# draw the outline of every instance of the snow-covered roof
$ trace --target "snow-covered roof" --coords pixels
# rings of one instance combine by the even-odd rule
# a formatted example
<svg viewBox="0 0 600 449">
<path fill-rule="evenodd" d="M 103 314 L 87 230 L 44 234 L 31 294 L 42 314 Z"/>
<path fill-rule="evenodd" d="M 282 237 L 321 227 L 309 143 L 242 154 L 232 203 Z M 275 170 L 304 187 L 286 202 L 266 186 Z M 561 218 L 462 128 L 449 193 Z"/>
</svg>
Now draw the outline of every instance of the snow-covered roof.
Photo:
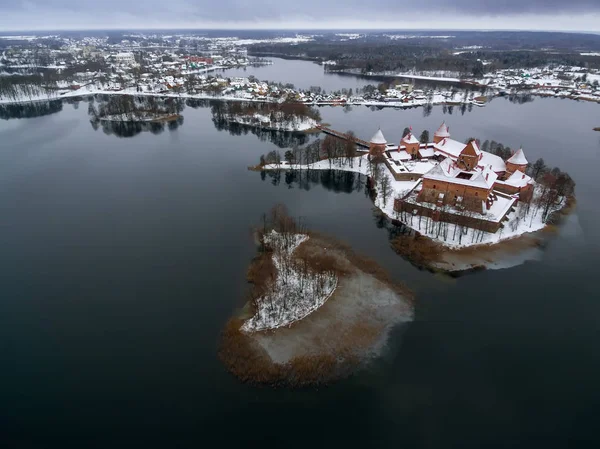
<svg viewBox="0 0 600 449">
<path fill-rule="evenodd" d="M 392 151 L 390 154 L 392 159 L 395 160 L 406 161 L 411 159 L 411 155 L 410 155 L 404 150 L 401 150 L 397 151 Z"/>
<path fill-rule="evenodd" d="M 429 148 L 421 148 L 419 151 L 419 153 L 422 158 L 426 158 L 433 157 L 434 155 L 434 150 L 435 149 L 427 147 Z"/>
<path fill-rule="evenodd" d="M 514 153 L 508 160 L 507 162 L 517 165 L 526 165 L 529 163 L 528 162 L 524 155 L 522 148 L 521 148 Z"/>
<path fill-rule="evenodd" d="M 489 165 L 482 170 L 478 169 L 469 171 L 461 170 L 452 159 L 446 158 L 439 164 L 422 177 L 428 179 L 439 180 L 461 185 L 465 185 L 488 189 L 492 187 L 498 176 Z M 461 174 L 466 175 L 470 175 L 469 179 L 457 176 Z"/>
<path fill-rule="evenodd" d="M 449 129 L 447 125 L 445 124 L 445 120 L 434 134 L 434 136 L 447 138 L 445 137 L 450 137 Z"/>
<path fill-rule="evenodd" d="M 518 170 L 516 170 L 509 178 L 504 181 L 506 185 L 507 184 L 516 187 L 523 187 L 531 182 L 532 178 Z"/>
<path fill-rule="evenodd" d="M 440 142 L 435 144 L 434 147 L 435 149 L 440 151 L 443 155 L 452 157 L 457 158 L 465 147 L 465 144 L 455 140 L 448 138 L 443 138 Z"/>
<path fill-rule="evenodd" d="M 419 140 L 411 133 L 413 132 L 409 132 L 407 135 L 402 138 L 402 141 L 409 144 L 414 144 L 419 143 Z"/>
<path fill-rule="evenodd" d="M 489 152 L 481 151 L 482 156 L 481 157 L 478 164 L 481 168 L 491 165 L 494 172 L 499 173 L 506 171 L 506 166 L 504 160 L 500 157 Z"/>
<path fill-rule="evenodd" d="M 377 144 L 387 144 L 387 142 L 382 133 L 381 129 L 378 129 L 378 130 L 373 136 L 370 141 L 370 143 Z"/>
</svg>

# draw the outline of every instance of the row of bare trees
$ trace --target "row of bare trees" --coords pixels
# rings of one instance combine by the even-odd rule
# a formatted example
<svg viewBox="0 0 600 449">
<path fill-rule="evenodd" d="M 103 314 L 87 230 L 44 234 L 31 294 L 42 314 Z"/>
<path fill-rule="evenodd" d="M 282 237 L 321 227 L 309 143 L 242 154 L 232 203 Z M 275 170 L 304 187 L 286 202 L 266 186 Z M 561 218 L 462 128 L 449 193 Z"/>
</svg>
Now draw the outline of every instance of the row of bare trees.
<svg viewBox="0 0 600 449">
<path fill-rule="evenodd" d="M 290 217 L 284 205 L 277 205 L 267 214 L 263 214 L 261 236 L 262 249 L 271 253 L 276 272 L 272 274 L 258 297 L 254 298 L 255 316 L 248 325 L 250 330 L 258 330 L 277 327 L 288 324 L 302 318 L 322 304 L 324 300 L 331 292 L 337 283 L 337 275 L 333 270 L 325 268 L 317 269 L 311 265 L 306 257 L 297 258 L 294 253 L 300 242 L 306 239 L 306 227 L 302 219 L 295 219 Z"/>
<path fill-rule="evenodd" d="M 310 170 L 310 165 L 321 160 L 328 160 L 331 169 L 342 166 L 348 166 L 353 168 L 358 153 L 356 147 L 356 142 L 354 134 L 350 131 L 347 135 L 348 137 L 344 139 L 328 135 L 323 139 L 318 139 L 303 147 L 295 146 L 284 153 L 284 158 L 290 166 L 306 164 Z M 281 152 L 274 150 L 266 154 L 260 156 L 260 166 L 271 164 L 279 166 L 282 161 Z M 362 159 L 359 159 L 359 164 L 362 164 Z"/>
</svg>

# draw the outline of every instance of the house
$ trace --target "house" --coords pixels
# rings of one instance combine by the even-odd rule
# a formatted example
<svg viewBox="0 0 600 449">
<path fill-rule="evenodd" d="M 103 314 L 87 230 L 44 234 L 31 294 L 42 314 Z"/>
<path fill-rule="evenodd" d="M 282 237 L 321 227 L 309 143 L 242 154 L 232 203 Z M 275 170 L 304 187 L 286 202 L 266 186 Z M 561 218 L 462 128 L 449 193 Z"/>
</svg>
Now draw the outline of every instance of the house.
<svg viewBox="0 0 600 449">
<path fill-rule="evenodd" d="M 118 53 L 115 55 L 113 57 L 116 63 L 120 65 L 121 64 L 130 65 L 135 63 L 135 58 L 133 53 L 129 52 L 125 52 L 121 53 Z"/>
</svg>

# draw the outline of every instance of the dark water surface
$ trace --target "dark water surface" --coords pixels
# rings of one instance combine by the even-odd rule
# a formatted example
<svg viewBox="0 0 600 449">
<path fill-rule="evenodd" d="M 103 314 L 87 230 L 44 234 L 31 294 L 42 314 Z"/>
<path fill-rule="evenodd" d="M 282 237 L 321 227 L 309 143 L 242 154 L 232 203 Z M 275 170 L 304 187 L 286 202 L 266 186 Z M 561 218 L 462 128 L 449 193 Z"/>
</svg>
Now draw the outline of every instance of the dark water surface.
<svg viewBox="0 0 600 449">
<path fill-rule="evenodd" d="M 367 138 L 380 126 L 389 140 L 398 140 L 405 125 L 433 132 L 444 118 L 459 140 L 473 135 L 515 146 L 522 144 L 530 161 L 538 157 L 569 172 L 577 183 L 579 206 L 539 261 L 510 269 L 490 271 L 450 280 L 417 270 L 390 250 L 387 230 L 376 225 L 370 201 L 361 190 L 346 193 L 357 180 L 326 174 L 306 190 L 282 176 L 278 185 L 245 168 L 276 146 L 251 134 L 236 136 L 214 128 L 209 108 L 184 109 L 185 123 L 175 130 L 121 138 L 90 127 L 85 102 L 45 117 L 0 121 L 0 448 L 206 447 L 238 447 L 245 442 L 277 447 L 582 447 L 599 441 L 596 425 L 600 405 L 599 304 L 596 281 L 600 247 L 598 197 L 599 135 L 590 129 L 600 125 L 599 105 L 547 99 L 518 106 L 499 98 L 485 108 L 445 116 L 438 107 L 426 118 L 421 110 L 320 109 L 325 122 Z M 215 354 L 221 328 L 244 297 L 246 268 L 255 252 L 249 229 L 277 202 L 286 203 L 292 214 L 303 216 L 313 229 L 332 234 L 385 265 L 396 279 L 405 281 L 417 294 L 415 321 L 395 331 L 386 354 L 369 369 L 331 387 L 297 392 L 244 386 L 224 371 Z"/>
</svg>

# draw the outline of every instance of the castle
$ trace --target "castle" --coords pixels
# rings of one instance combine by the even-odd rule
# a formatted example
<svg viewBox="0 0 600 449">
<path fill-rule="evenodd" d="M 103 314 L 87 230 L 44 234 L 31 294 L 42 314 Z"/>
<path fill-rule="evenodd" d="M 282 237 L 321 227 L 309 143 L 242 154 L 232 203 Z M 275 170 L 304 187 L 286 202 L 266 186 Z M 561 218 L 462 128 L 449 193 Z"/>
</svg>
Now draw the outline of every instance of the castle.
<svg viewBox="0 0 600 449">
<path fill-rule="evenodd" d="M 448 128 L 444 121 L 434 134 L 432 142 L 422 143 L 410 132 L 403 137 L 398 146 L 388 144 L 382 132 L 378 130 L 371 140 L 369 146 L 370 158 L 382 158 L 396 181 L 422 181 L 417 184 L 412 193 L 416 204 L 427 203 L 429 209 L 445 209 L 458 212 L 468 211 L 475 215 L 490 215 L 496 218 L 503 213 L 498 222 L 502 220 L 510 211 L 510 207 L 504 208 L 505 204 L 513 204 L 519 200 L 529 201 L 533 193 L 533 181 L 526 173 L 528 162 L 521 148 L 505 161 L 498 156 L 480 149 L 476 140 L 463 143 L 452 139 Z M 408 207 L 401 201 L 395 205 L 396 210 Z"/>
</svg>

